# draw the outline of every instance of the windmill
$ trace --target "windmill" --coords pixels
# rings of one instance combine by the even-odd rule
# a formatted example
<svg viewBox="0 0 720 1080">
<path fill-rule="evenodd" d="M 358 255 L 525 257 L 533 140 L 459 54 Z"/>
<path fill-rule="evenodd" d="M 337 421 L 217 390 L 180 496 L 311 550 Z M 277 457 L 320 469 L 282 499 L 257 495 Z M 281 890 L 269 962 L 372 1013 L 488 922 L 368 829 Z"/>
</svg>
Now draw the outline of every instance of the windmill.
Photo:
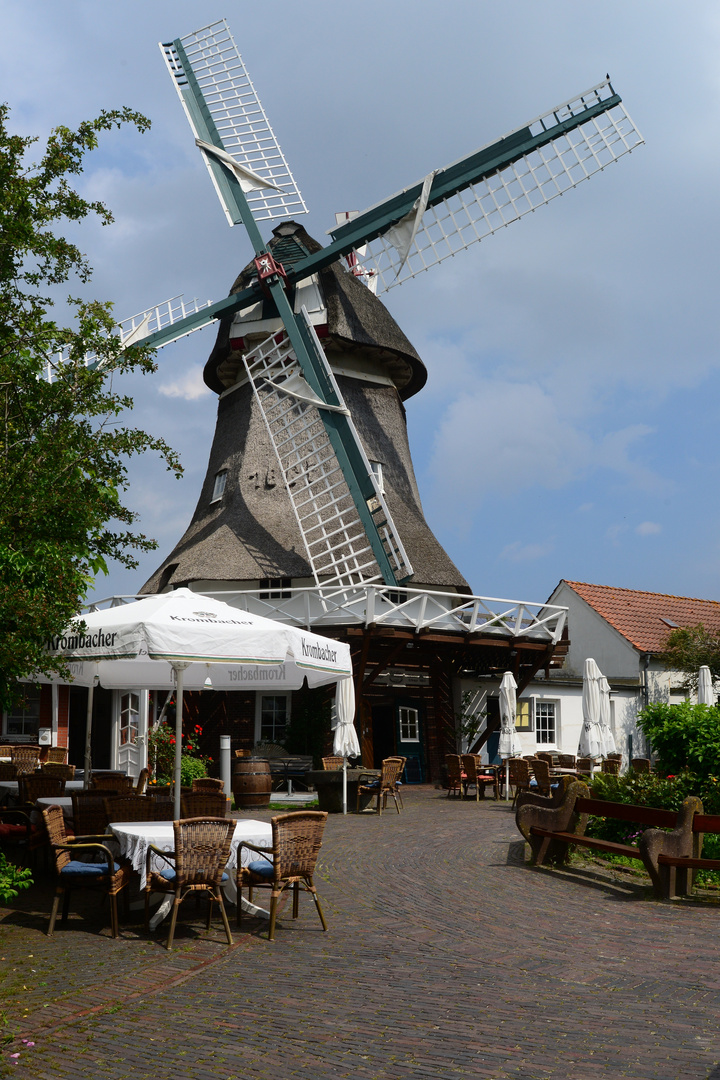
<svg viewBox="0 0 720 1080">
<path fill-rule="evenodd" d="M 277 235 L 268 244 L 260 232 L 260 224 L 307 210 L 225 20 L 221 20 L 160 47 L 229 224 L 244 226 L 256 254 L 250 282 L 221 301 L 202 305 L 176 298 L 121 324 L 122 334 L 158 347 L 218 320 L 242 320 L 241 315 L 262 303 L 272 316 L 261 340 L 242 353 L 242 365 L 277 457 L 277 467 L 293 510 L 315 584 L 339 590 L 376 582 L 395 587 L 411 579 L 414 569 L 384 497 L 381 480 L 371 465 L 308 310 L 318 273 L 343 261 L 350 273 L 381 293 L 419 274 L 552 200 L 637 147 L 643 141 L 608 79 L 357 215 L 340 215 L 328 245 L 310 251 L 301 241 L 290 266 L 279 261 Z"/>
</svg>

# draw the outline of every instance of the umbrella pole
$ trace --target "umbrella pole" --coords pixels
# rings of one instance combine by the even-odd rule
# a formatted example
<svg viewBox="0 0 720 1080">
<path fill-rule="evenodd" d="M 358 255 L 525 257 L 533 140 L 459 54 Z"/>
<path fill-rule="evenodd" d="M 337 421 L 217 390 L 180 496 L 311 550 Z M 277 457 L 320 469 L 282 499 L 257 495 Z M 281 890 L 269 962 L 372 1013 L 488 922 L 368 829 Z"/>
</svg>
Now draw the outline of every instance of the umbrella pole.
<svg viewBox="0 0 720 1080">
<path fill-rule="evenodd" d="M 343 755 L 343 794 L 342 798 L 343 808 L 343 814 L 347 815 L 347 758 Z"/>
<path fill-rule="evenodd" d="M 95 676 L 88 689 L 86 721 L 86 732 L 84 762 L 84 773 L 83 786 L 85 790 L 89 789 L 91 776 L 91 764 L 92 760 L 91 753 L 92 722 L 95 685 L 97 681 L 97 676 Z"/>
<path fill-rule="evenodd" d="M 505 802 L 509 801 L 509 776 L 510 772 L 509 767 L 509 758 L 505 758 Z"/>
<path fill-rule="evenodd" d="M 175 740 L 174 783 L 174 819 L 178 820 L 181 816 L 181 768 L 182 736 L 183 690 L 183 673 L 187 664 L 183 663 L 173 664 L 176 677 L 176 707 Z"/>
</svg>

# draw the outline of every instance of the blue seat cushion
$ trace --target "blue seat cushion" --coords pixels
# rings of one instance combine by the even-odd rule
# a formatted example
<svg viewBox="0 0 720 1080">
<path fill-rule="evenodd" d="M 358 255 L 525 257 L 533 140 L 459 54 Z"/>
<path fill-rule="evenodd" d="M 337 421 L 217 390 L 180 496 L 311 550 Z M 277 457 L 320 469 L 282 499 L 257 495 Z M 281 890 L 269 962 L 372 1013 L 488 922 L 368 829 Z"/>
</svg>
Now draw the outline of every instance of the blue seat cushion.
<svg viewBox="0 0 720 1080">
<path fill-rule="evenodd" d="M 62 868 L 60 872 L 61 878 L 93 879 L 97 879 L 108 876 L 108 867 L 106 862 L 98 863 L 83 862 L 76 860 L 72 860 Z M 121 865 L 117 863 L 113 863 L 115 873 L 121 869 Z"/>
<path fill-rule="evenodd" d="M 176 879 L 176 872 L 175 868 L 167 866 L 154 872 L 168 881 L 172 881 Z M 221 878 L 221 883 L 228 882 L 228 874 L 224 871 Z"/>
<path fill-rule="evenodd" d="M 247 868 L 253 873 L 269 879 L 273 877 L 273 864 L 263 859 L 250 862 Z"/>
</svg>

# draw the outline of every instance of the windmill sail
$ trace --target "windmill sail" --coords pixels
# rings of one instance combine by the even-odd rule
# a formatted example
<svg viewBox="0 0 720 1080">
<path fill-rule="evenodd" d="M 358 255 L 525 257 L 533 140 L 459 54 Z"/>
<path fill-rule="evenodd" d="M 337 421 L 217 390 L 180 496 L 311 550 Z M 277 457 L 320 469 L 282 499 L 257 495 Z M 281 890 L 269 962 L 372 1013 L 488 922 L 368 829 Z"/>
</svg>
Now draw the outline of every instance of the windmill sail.
<svg viewBox="0 0 720 1080">
<path fill-rule="evenodd" d="M 242 186 L 253 217 L 258 221 L 306 213 L 307 209 L 269 122 L 227 24 L 223 19 L 160 47 L 230 225 L 240 222 L 235 201 L 227 185 L 227 175 L 218 164 L 212 149 L 213 144 L 233 161 L 238 168 L 228 167 Z"/>
<path fill-rule="evenodd" d="M 285 485 L 301 532 L 316 584 L 325 586 L 337 586 L 338 591 L 361 584 L 382 583 L 386 580 L 369 536 L 373 529 L 382 544 L 381 561 L 388 560 L 394 580 L 401 582 L 412 575 L 413 570 L 372 471 L 329 365 L 318 341 L 316 354 L 323 359 L 326 377 L 332 382 L 339 405 L 326 406 L 308 386 L 287 336 L 271 334 L 243 358 L 248 377 L 275 451 Z M 366 491 L 373 492 L 365 502 L 372 522 L 363 521 L 351 489 L 353 481 L 342 468 L 322 415 L 327 409 L 342 416 L 366 471 Z M 306 330 L 314 336 L 314 332 L 303 312 Z"/>
<path fill-rule="evenodd" d="M 529 123 L 364 212 L 331 233 L 336 243 L 353 233 L 355 242 L 365 236 L 369 241 L 363 264 L 376 270 L 380 294 L 468 247 L 547 203 L 642 144 L 644 140 L 629 117 L 608 79 L 582 94 L 545 113 Z"/>
</svg>

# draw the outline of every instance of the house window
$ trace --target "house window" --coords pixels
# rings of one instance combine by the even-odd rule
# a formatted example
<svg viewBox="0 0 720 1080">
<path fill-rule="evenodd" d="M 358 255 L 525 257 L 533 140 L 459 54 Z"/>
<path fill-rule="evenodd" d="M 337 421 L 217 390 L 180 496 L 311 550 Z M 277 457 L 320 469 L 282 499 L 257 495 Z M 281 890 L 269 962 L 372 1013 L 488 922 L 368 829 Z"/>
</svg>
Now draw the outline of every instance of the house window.
<svg viewBox="0 0 720 1080">
<path fill-rule="evenodd" d="M 289 719 L 289 710 L 290 700 L 288 695 L 263 695 L 258 695 L 258 717 L 256 725 L 257 741 L 283 744 Z"/>
<path fill-rule="evenodd" d="M 40 714 L 40 689 L 28 688 L 23 690 L 23 695 L 19 702 L 6 712 L 5 721 L 5 736 L 22 737 L 37 739 Z"/>
<path fill-rule="evenodd" d="M 399 707 L 400 742 L 419 742 L 419 713 L 416 708 L 406 707 Z"/>
<path fill-rule="evenodd" d="M 383 470 L 382 463 L 378 461 L 369 461 L 372 473 L 376 482 L 378 489 L 381 494 L 385 493 L 383 478 Z"/>
<path fill-rule="evenodd" d="M 291 578 L 270 578 L 260 579 L 259 586 L 260 590 L 259 599 L 285 599 L 290 598 Z"/>
<path fill-rule="evenodd" d="M 517 731 L 532 731 L 532 719 L 531 700 L 521 700 L 517 701 L 516 722 L 515 726 Z"/>
<path fill-rule="evenodd" d="M 221 500 L 225 490 L 227 475 L 227 470 L 222 470 L 215 474 L 214 485 L 211 503 Z"/>
<path fill-rule="evenodd" d="M 543 745 L 557 745 L 558 708 L 556 702 L 535 700 L 535 720 L 536 742 Z"/>
<path fill-rule="evenodd" d="M 120 745 L 134 745 L 137 741 L 139 725 L 139 696 L 135 693 L 122 694 L 120 701 Z"/>
</svg>

